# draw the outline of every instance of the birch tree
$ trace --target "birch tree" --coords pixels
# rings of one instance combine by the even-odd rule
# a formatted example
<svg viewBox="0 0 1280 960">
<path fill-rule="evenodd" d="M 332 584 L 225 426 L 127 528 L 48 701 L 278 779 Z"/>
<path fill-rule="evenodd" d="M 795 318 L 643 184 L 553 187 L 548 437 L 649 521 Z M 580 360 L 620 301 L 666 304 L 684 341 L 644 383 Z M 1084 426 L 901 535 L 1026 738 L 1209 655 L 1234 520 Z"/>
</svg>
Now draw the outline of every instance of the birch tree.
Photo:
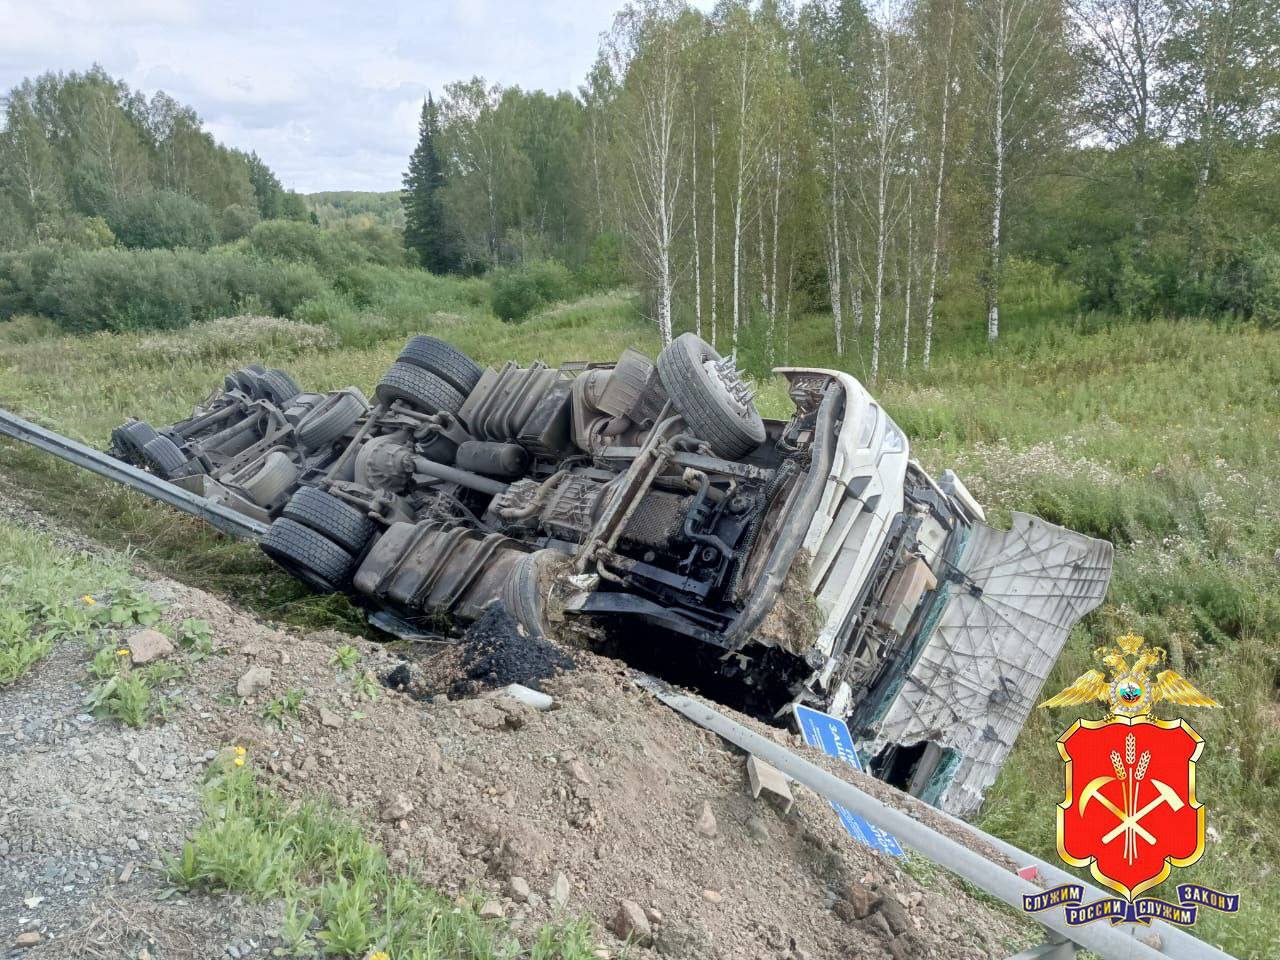
<svg viewBox="0 0 1280 960">
<path fill-rule="evenodd" d="M 947 171 L 949 121 L 953 87 L 957 81 L 953 68 L 953 55 L 959 0 L 947 0 L 945 15 L 945 44 L 942 45 L 940 79 L 937 85 L 937 100 L 939 107 L 934 154 L 932 211 L 928 285 L 924 295 L 924 310 L 922 364 L 927 371 L 931 363 L 934 319 L 938 289 L 938 274 L 942 235 L 943 197 Z"/>
<path fill-rule="evenodd" d="M 904 211 L 905 180 L 901 175 L 903 138 L 909 122 L 909 108 L 903 62 L 900 55 L 903 8 L 894 0 L 882 0 L 875 13 L 867 60 L 868 89 L 866 105 L 867 125 L 865 153 L 855 185 L 857 204 L 873 238 L 873 262 L 868 271 L 872 290 L 872 343 L 870 375 L 873 382 L 878 378 L 885 304 L 885 283 L 891 237 Z"/>
<path fill-rule="evenodd" d="M 722 41 L 721 63 L 727 115 L 732 135 L 731 205 L 732 227 L 730 280 L 731 292 L 731 353 L 737 355 L 746 297 L 744 287 L 745 234 L 752 224 L 747 208 L 764 158 L 769 123 L 764 115 L 765 85 L 769 66 L 769 52 L 758 24 L 744 0 L 733 0 L 716 8 L 717 25 Z"/>
<path fill-rule="evenodd" d="M 597 234 L 602 234 L 615 228 L 614 212 L 617 206 L 613 197 L 608 168 L 612 139 L 612 122 L 617 94 L 617 82 L 607 57 L 601 55 L 594 64 L 584 84 L 579 87 L 579 98 L 582 104 L 584 141 L 591 180 L 592 213 L 590 220 Z"/>
<path fill-rule="evenodd" d="M 1224 141 L 1259 143 L 1280 128 L 1280 0 L 1167 0 L 1171 14 L 1168 39 L 1161 49 L 1160 65 L 1168 74 L 1160 102 L 1171 111 L 1179 133 L 1197 146 L 1199 156 L 1197 174 L 1198 196 L 1203 196 Z"/>
<path fill-rule="evenodd" d="M 1065 110 L 1059 110 L 1071 92 L 1055 56 L 1064 48 L 1062 33 L 1063 20 L 1059 0 L 974 0 L 975 72 L 984 85 L 990 153 L 988 255 L 986 278 L 986 328 L 989 342 L 998 339 L 1000 322 L 1000 289 L 1005 206 L 1015 148 L 1022 157 L 1031 156 L 1044 145 L 1046 132 L 1065 125 Z"/>
<path fill-rule="evenodd" d="M 673 247 L 685 217 L 680 195 L 685 170 L 687 97 L 681 70 L 692 35 L 688 11 L 675 0 L 651 0 L 630 5 L 618 14 L 609 40 L 616 75 L 623 77 L 620 105 L 622 172 L 629 199 L 628 212 L 633 244 L 643 271 L 654 292 L 655 318 L 663 346 L 672 341 L 672 304 L 677 274 L 672 258 Z"/>
<path fill-rule="evenodd" d="M 852 102 L 857 85 L 849 81 L 855 76 L 854 52 L 866 28 L 861 5 L 826 1 L 807 4 L 801 12 L 799 23 L 800 68 L 807 102 L 808 134 L 813 142 L 814 170 L 821 198 L 820 209 L 828 296 L 832 312 L 832 332 L 836 356 L 843 356 L 846 344 L 843 309 L 844 297 L 844 263 L 849 254 L 843 241 L 848 230 L 845 208 L 847 170 L 845 157 L 850 148 Z"/>
</svg>

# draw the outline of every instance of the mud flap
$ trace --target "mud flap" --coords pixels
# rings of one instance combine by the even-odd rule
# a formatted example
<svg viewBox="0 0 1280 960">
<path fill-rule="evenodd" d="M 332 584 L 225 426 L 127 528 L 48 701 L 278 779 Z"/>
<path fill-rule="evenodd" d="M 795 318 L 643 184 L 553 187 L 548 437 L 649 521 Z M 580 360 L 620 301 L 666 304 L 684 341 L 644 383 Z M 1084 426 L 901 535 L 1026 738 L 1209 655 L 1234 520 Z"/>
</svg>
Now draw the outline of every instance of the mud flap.
<svg viewBox="0 0 1280 960">
<path fill-rule="evenodd" d="M 975 812 L 1013 745 L 1074 625 L 1102 602 L 1112 573 L 1113 545 L 1020 513 L 1013 513 L 1011 530 L 1002 531 L 977 523 L 961 547 L 940 608 L 912 666 L 899 684 L 887 691 L 869 725 L 873 735 L 860 744 L 863 754 L 874 756 L 887 747 L 926 749 L 920 751 L 922 767 L 911 774 L 913 784 L 929 784 L 930 799 L 945 811 L 964 817 Z M 952 759 L 936 769 L 932 760 Z"/>
</svg>

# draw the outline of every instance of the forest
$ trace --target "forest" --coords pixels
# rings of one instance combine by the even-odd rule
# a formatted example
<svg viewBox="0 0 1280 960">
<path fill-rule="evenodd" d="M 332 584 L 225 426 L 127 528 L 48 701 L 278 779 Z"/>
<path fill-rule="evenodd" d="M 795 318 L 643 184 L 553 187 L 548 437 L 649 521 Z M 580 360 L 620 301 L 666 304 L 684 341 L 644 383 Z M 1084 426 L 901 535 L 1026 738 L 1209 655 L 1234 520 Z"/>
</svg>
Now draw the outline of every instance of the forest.
<svg viewBox="0 0 1280 960">
<path fill-rule="evenodd" d="M 349 324 L 390 300 L 407 310 L 420 272 L 483 276 L 494 311 L 507 321 L 591 291 L 629 287 L 662 341 L 689 328 L 761 369 L 790 356 L 793 332 L 840 362 L 853 349 L 867 379 L 931 363 L 937 323 L 995 342 L 1024 291 L 1049 290 L 1056 308 L 1110 322 L 1186 316 L 1276 322 L 1280 309 L 1280 0 L 903 0 L 723 1 L 707 14 L 676 0 L 640 0 L 619 11 L 578 91 L 545 92 L 469 79 L 446 84 L 423 101 L 419 134 L 400 192 L 295 194 L 257 156 L 217 144 L 194 110 L 160 91 L 148 97 L 98 68 L 25 80 L 5 96 L 0 141 L 0 317 L 40 314 L 68 331 L 170 327 L 246 311 Z"/>
<path fill-rule="evenodd" d="M 940 315 L 999 337 L 1005 272 L 1012 261 L 1036 263 L 1075 286 L 1077 307 L 1137 319 L 1168 315 L 1280 318 L 1280 5 L 1274 0 L 827 0 L 800 4 L 722 0 L 708 16 L 677 0 L 643 0 L 620 11 L 577 95 L 503 87 L 478 77 L 450 84 L 423 106 L 420 141 L 406 181 L 407 241 L 433 269 L 472 272 L 551 258 L 599 273 L 622 268 L 645 291 L 645 311 L 666 339 L 677 326 L 734 346 L 749 334 L 773 357 L 781 328 L 797 313 L 829 313 L 830 347 L 840 356 L 851 338 L 870 339 L 870 377 L 885 363 L 929 362 L 935 321 Z M 882 337 L 891 327 L 900 357 L 883 356 Z"/>
</svg>

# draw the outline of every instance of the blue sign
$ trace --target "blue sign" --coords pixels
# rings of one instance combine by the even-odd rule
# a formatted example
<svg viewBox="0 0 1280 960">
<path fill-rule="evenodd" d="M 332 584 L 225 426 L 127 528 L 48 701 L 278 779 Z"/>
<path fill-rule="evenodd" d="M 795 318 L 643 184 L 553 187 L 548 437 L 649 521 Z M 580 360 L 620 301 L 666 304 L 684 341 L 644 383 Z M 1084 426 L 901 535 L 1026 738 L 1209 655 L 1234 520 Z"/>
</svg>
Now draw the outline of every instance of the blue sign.
<svg viewBox="0 0 1280 960">
<path fill-rule="evenodd" d="M 861 772 L 863 768 L 848 727 L 844 721 L 820 711 L 798 704 L 792 708 L 806 744 L 818 748 L 831 757 L 841 760 Z M 894 856 L 903 857 L 905 852 L 895 837 L 870 823 L 864 818 L 833 802 L 832 806 L 850 835 L 864 845 Z"/>
</svg>

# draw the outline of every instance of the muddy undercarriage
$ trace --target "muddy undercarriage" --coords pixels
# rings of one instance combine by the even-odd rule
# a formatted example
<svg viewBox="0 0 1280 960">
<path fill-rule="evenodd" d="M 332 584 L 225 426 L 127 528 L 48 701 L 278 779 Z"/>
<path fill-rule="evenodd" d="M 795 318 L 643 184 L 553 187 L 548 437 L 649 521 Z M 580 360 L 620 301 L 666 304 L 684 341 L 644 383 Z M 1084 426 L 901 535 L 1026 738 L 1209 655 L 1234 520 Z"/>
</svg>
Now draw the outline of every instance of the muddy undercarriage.
<svg viewBox="0 0 1280 960">
<path fill-rule="evenodd" d="M 799 702 L 849 718 L 874 771 L 960 813 L 973 809 L 998 768 L 1072 625 L 1101 600 L 1110 570 L 1110 546 L 1018 514 L 1007 534 L 985 526 L 981 509 L 949 472 L 938 483 L 909 458 L 907 439 L 856 380 L 836 371 L 783 368 L 794 410 L 788 421 L 760 419 L 746 381 L 706 343 L 688 333 L 667 347 L 655 362 L 629 349 L 615 362 L 482 368 L 444 341 L 414 336 L 377 385 L 371 401 L 356 387 L 325 394 L 303 393 L 284 372 L 253 366 L 236 371 L 187 419 L 159 431 L 133 420 L 114 432 L 112 454 L 271 525 L 260 545 L 274 561 L 319 591 L 349 590 L 379 612 L 384 626 L 412 630 L 472 619 L 498 599 L 530 633 L 574 632 L 644 668 L 774 719 Z"/>
</svg>

